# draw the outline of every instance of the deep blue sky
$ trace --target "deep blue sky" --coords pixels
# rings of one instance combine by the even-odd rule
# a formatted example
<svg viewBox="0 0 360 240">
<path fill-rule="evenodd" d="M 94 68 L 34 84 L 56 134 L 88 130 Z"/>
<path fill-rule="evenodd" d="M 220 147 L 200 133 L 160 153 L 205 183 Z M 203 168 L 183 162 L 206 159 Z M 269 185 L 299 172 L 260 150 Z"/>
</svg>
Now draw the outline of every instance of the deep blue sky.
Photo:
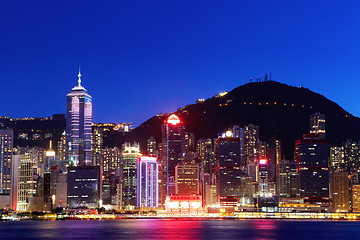
<svg viewBox="0 0 360 240">
<path fill-rule="evenodd" d="M 354 115 L 360 117 L 360 26 L 360 1 L 256 1 L 252 0 L 246 1 L 148 1 L 2 1 L 0 7 L 0 115 L 14 117 L 37 116 L 50 116 L 54 113 L 65 113 L 66 94 L 76 85 L 78 66 L 82 69 L 83 85 L 93 97 L 94 122 L 112 122 L 133 121 L 137 125 L 160 112 L 171 112 L 200 98 L 207 98 L 225 90 L 230 90 L 247 82 L 250 77 L 256 78 L 272 71 L 273 79 L 292 85 L 302 85 L 329 98 Z"/>
</svg>

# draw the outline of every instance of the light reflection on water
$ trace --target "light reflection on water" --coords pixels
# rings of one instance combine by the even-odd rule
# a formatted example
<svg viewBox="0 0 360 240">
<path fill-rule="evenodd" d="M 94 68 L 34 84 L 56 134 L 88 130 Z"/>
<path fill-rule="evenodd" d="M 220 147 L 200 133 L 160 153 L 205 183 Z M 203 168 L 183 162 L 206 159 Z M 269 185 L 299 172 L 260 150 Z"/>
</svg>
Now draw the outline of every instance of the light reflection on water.
<svg viewBox="0 0 360 240">
<path fill-rule="evenodd" d="M 276 220 L 181 220 L 140 219 L 136 220 L 111 220 L 101 221 L 97 220 L 71 221 L 38 221 L 16 222 L 0 222 L 0 239 L 102 239 L 106 240 L 125 239 L 166 239 L 173 240 L 192 239 L 254 239 L 258 240 L 281 239 L 289 239 L 293 240 L 300 239 L 360 239 L 360 222 L 322 221 L 310 221 L 304 222 L 298 221 Z"/>
</svg>

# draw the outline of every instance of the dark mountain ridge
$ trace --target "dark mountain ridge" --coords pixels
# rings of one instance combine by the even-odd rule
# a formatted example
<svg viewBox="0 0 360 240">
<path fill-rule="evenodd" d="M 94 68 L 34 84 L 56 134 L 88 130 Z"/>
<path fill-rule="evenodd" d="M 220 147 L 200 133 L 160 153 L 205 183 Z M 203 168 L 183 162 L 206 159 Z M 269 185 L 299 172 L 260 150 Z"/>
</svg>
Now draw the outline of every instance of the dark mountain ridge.
<svg viewBox="0 0 360 240">
<path fill-rule="evenodd" d="M 175 112 L 181 119 L 184 122 L 186 130 L 195 134 L 196 139 L 207 138 L 216 138 L 218 134 L 235 125 L 243 126 L 252 123 L 260 127 L 260 140 L 265 141 L 271 138 L 281 139 L 282 145 L 282 151 L 286 159 L 293 159 L 294 142 L 298 139 L 302 138 L 302 135 L 309 132 L 309 116 L 317 112 L 325 113 L 326 121 L 326 135 L 329 142 L 329 146 L 340 145 L 347 139 L 358 140 L 360 135 L 360 118 L 355 117 L 346 111 L 334 102 L 319 94 L 302 87 L 294 87 L 274 81 L 260 82 L 248 83 L 234 89 L 226 94 L 217 95 L 200 103 L 188 105 Z M 159 143 L 161 140 L 161 126 L 165 119 L 165 116 L 154 116 L 123 137 L 105 144 L 116 145 L 118 146 L 125 141 L 140 141 L 143 153 L 146 149 L 146 141 L 150 136 L 154 136 Z"/>
</svg>

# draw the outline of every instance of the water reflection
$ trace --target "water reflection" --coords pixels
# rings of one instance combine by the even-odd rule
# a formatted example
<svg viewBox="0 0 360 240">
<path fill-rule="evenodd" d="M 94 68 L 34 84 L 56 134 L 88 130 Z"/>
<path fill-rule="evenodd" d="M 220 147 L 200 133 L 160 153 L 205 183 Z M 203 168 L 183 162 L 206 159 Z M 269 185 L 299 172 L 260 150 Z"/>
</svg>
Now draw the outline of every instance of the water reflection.
<svg viewBox="0 0 360 240">
<path fill-rule="evenodd" d="M 106 240 L 127 239 L 173 239 L 177 240 L 188 239 L 254 239 L 258 240 L 281 239 L 290 239 L 294 240 L 303 239 L 356 239 L 360 238 L 360 222 L 318 221 L 305 222 L 301 221 L 271 220 L 172 220 L 150 219 L 143 220 L 141 219 L 134 220 L 110 220 L 100 221 L 96 220 L 80 221 L 39 221 L 17 222 L 0 222 L 0 239 L 20 239 L 24 240 L 31 239 L 102 239 Z"/>
<path fill-rule="evenodd" d="M 181 239 L 187 240 L 188 239 L 202 239 L 201 225 L 201 221 L 176 220 L 140 220 L 133 229 L 137 233 L 135 239 L 167 239 L 172 240 L 172 239 L 176 240 Z"/>
</svg>

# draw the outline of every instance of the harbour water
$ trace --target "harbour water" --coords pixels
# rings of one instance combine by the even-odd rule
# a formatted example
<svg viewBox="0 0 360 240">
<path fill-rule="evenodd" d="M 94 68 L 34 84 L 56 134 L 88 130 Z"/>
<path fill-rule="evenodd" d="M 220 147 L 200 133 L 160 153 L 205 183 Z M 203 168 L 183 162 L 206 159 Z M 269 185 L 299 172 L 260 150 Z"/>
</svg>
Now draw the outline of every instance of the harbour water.
<svg viewBox="0 0 360 240">
<path fill-rule="evenodd" d="M 125 219 L 121 220 L 94 220 L 72 221 L 30 221 L 8 222 L 0 222 L 0 239 L 102 239 L 106 240 L 125 239 L 174 239 L 178 240 L 185 239 L 254 239 L 258 240 L 279 239 L 289 240 L 306 239 L 360 239 L 360 221 L 329 221 L 325 220 L 307 221 L 273 220 L 191 220 L 159 219 Z"/>
</svg>

